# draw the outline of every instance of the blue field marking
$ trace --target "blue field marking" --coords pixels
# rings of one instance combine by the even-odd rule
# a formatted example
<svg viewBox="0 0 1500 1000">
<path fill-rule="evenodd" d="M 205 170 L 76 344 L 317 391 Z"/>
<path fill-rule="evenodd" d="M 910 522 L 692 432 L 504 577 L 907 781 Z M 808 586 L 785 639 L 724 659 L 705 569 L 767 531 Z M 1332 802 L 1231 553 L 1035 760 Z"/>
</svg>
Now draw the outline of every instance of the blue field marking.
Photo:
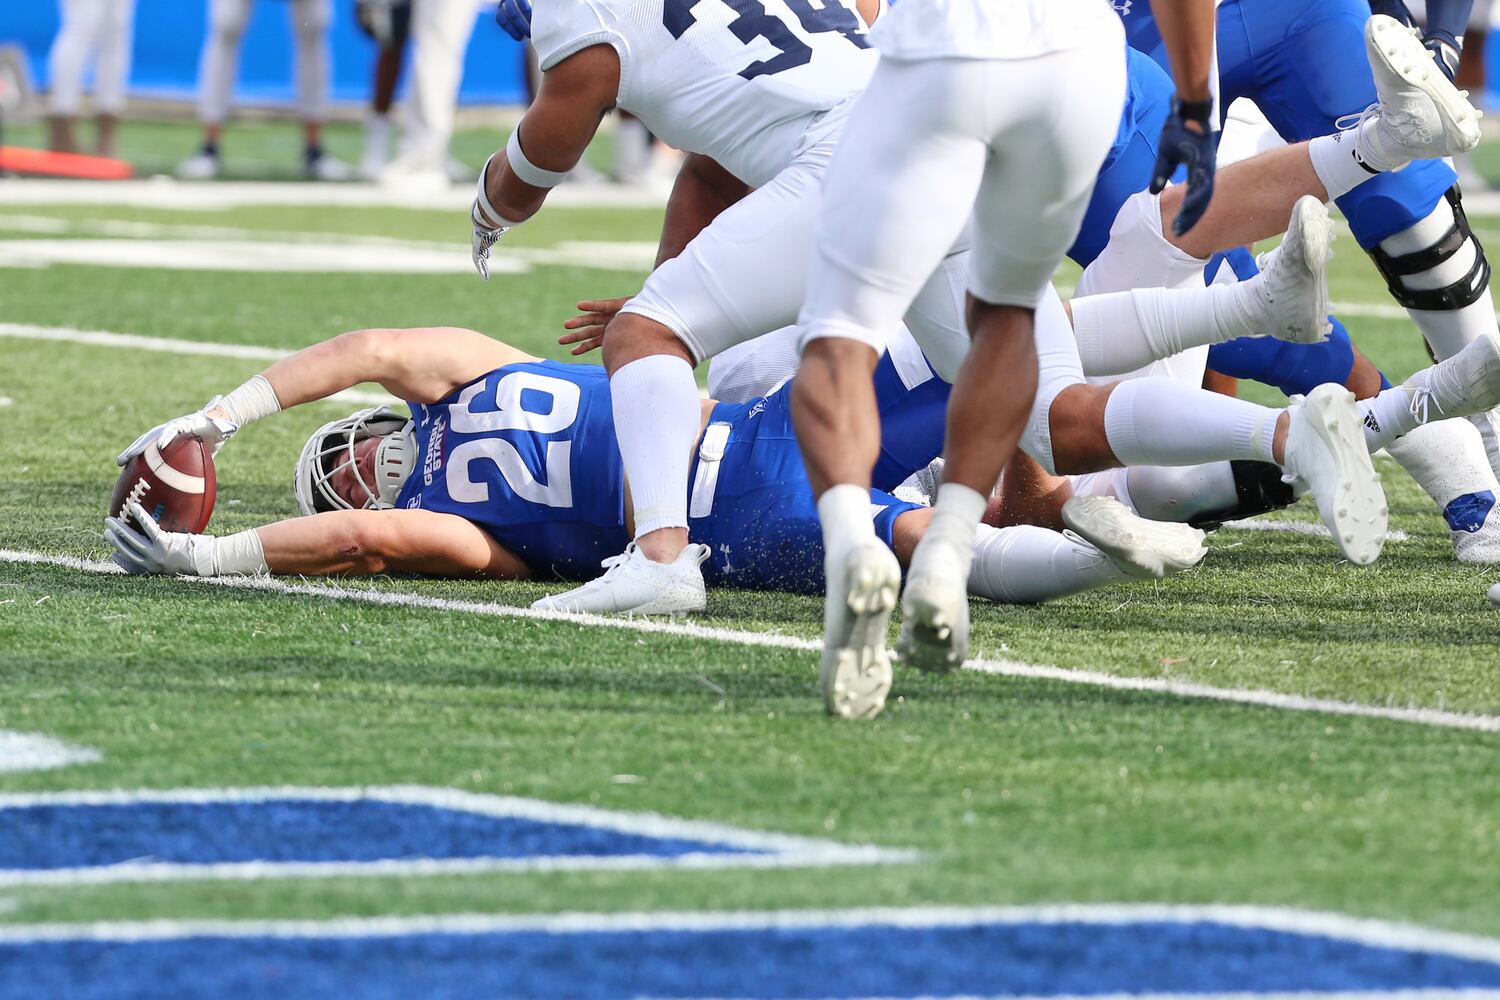
<svg viewBox="0 0 1500 1000">
<path fill-rule="evenodd" d="M 1232 907 L 1078 907 L 1049 909 L 957 909 L 716 914 L 566 914 L 549 917 L 440 917 L 268 923 L 72 925 L 0 928 L 0 996 L 51 998 L 336 996 L 345 998 L 506 996 L 602 1000 L 631 997 L 806 998 L 912 997 L 1265 996 L 1500 996 L 1500 942 L 1317 914 Z"/>
<path fill-rule="evenodd" d="M 462 871 L 618 868 L 768 866 L 799 864 L 879 863 L 910 859 L 913 854 L 746 830 L 714 824 L 435 788 L 399 786 L 376 788 L 187 789 L 0 795 L 0 884 L 65 884 L 198 878 L 313 877 L 331 875 L 431 874 Z"/>
</svg>

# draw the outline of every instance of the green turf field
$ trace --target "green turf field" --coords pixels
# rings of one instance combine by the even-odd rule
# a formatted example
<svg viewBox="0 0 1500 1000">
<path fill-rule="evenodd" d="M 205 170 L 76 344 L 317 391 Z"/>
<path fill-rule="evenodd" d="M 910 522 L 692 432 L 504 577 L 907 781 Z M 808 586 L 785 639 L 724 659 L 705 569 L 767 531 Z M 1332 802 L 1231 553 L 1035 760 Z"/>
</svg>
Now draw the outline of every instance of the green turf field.
<svg viewBox="0 0 1500 1000">
<path fill-rule="evenodd" d="M 1394 463 L 1381 459 L 1394 527 L 1405 534 L 1368 570 L 1343 564 L 1327 539 L 1286 532 L 1220 531 L 1202 567 L 1170 581 L 1106 589 L 1037 609 L 974 604 L 976 655 L 993 660 L 1477 717 L 1484 731 L 973 672 L 937 679 L 901 670 L 884 716 L 863 725 L 825 719 L 816 690 L 816 653 L 706 638 L 167 580 L 134 580 L 53 564 L 0 563 L 0 730 L 44 734 L 101 751 L 100 763 L 0 775 L 0 792 L 152 787 L 427 785 L 631 810 L 922 852 L 915 863 L 823 869 L 497 873 L 393 878 L 275 878 L 6 888 L 0 883 L 0 922 L 409 914 L 1066 902 L 1223 902 L 1313 908 L 1500 936 L 1500 614 L 1484 597 L 1500 571 L 1456 565 L 1441 517 Z M 577 297 L 630 293 L 642 274 L 539 253 L 486 285 L 468 272 L 465 212 L 305 205 L 184 209 L 8 202 L 0 195 L 1 324 L 130 334 L 217 345 L 293 350 L 350 328 L 464 324 L 556 358 L 555 336 Z M 265 365 L 261 359 L 44 339 L 0 335 L 0 550 L 103 560 L 102 520 L 119 450 L 144 428 L 197 407 Z M 296 273 L 130 266 L 152 241 L 295 243 L 302 240 L 452 252 L 454 274 Z M 235 439 L 221 456 L 214 531 L 226 533 L 292 514 L 291 465 L 308 433 L 340 412 L 323 403 L 264 422 Z M 1344 232 L 1332 285 L 1358 343 L 1396 380 L 1426 362 L 1414 329 L 1394 318 L 1376 273 Z M 555 208 L 508 237 L 496 255 L 561 248 L 564 243 L 651 244 L 657 209 Z M 699 624 L 798 638 L 819 634 L 821 603 L 802 597 L 717 591 Z M 523 606 L 549 588 L 388 578 L 343 588 Z M 91 240 L 91 262 L 27 260 L 24 242 Z M 1474 219 L 1483 236 L 1500 240 L 1500 217 Z M 1315 521 L 1310 501 L 1273 519 Z"/>
</svg>

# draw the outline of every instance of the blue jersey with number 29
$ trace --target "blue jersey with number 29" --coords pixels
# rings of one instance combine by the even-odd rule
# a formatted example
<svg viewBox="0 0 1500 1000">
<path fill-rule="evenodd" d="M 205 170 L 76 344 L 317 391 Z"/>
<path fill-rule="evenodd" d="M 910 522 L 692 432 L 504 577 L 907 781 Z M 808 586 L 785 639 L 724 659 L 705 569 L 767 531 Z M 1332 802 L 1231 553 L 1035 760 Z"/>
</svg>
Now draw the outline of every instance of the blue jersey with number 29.
<svg viewBox="0 0 1500 1000">
<path fill-rule="evenodd" d="M 419 463 L 407 481 L 395 505 L 457 515 L 482 526 L 504 547 L 521 558 L 536 574 L 583 580 L 598 575 L 600 561 L 621 552 L 629 540 L 625 530 L 623 468 L 614 432 L 607 375 L 598 366 L 541 361 L 503 366 L 461 387 L 435 404 L 410 403 Z"/>
</svg>

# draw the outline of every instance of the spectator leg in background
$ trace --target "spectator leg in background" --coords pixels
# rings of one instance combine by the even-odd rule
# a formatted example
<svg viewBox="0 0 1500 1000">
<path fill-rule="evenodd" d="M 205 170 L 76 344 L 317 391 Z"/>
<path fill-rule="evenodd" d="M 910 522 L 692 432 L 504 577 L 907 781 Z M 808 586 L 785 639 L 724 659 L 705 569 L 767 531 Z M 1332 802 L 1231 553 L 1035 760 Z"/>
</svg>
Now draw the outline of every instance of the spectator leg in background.
<svg viewBox="0 0 1500 1000">
<path fill-rule="evenodd" d="M 95 106 L 97 119 L 96 153 L 102 156 L 115 156 L 117 123 L 124 109 L 130 72 L 135 0 L 103 0 L 108 9 L 103 24 L 103 33 L 99 43 L 99 57 L 96 70 Z"/>
</svg>

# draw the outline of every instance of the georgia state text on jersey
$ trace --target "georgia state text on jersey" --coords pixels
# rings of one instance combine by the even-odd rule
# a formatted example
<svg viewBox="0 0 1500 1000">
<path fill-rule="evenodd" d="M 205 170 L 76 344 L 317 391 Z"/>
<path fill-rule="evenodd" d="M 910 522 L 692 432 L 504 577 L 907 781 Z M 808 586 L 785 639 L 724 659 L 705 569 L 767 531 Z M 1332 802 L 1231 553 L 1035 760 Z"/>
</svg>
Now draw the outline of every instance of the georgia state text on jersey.
<svg viewBox="0 0 1500 1000">
<path fill-rule="evenodd" d="M 623 468 L 615 437 L 607 377 L 600 367 L 545 361 L 510 365 L 489 372 L 434 404 L 409 403 L 419 461 L 395 505 L 457 515 L 481 526 L 538 574 L 574 579 L 593 577 L 601 560 L 622 550 L 626 543 Z"/>
<path fill-rule="evenodd" d="M 621 60 L 618 106 L 640 118 L 653 133 L 675 148 L 710 156 L 751 187 L 764 185 L 792 159 L 814 116 L 837 106 L 864 88 L 877 61 L 852 0 L 537 0 L 531 35 L 543 70 L 591 45 L 610 44 Z"/>
</svg>

